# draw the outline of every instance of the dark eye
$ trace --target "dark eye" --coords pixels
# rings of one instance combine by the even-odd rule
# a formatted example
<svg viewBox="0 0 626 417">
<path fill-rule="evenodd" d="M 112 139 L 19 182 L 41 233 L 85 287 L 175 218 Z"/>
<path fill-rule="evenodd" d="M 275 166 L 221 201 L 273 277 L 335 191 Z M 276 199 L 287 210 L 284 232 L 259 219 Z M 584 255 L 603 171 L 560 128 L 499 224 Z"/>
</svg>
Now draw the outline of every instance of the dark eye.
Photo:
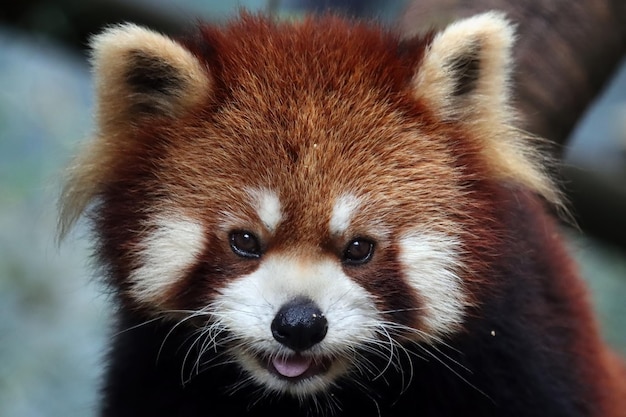
<svg viewBox="0 0 626 417">
<path fill-rule="evenodd" d="M 261 256 L 262 252 L 261 246 L 257 237 L 253 233 L 245 231 L 235 231 L 230 233 L 230 246 L 234 253 L 242 257 L 249 258 L 258 258 Z"/>
<path fill-rule="evenodd" d="M 374 243 L 367 239 L 361 238 L 357 238 L 352 241 L 347 245 L 343 255 L 343 259 L 345 263 L 357 265 L 358 264 L 363 264 L 369 261 L 373 255 L 374 249 Z"/>
</svg>

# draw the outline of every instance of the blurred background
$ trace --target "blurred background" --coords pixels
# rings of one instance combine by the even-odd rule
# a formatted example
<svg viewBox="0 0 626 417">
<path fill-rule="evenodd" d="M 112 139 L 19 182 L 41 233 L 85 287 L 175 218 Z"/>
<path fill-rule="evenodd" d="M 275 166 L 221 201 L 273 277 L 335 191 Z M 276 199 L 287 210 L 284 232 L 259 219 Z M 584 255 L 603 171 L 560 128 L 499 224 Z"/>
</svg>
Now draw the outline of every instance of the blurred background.
<svg viewBox="0 0 626 417">
<path fill-rule="evenodd" d="M 63 169 L 82 141 L 88 139 L 92 130 L 93 95 L 85 48 L 87 36 L 109 23 L 131 20 L 172 34 L 199 18 L 210 21 L 219 21 L 236 14 L 240 7 L 286 16 L 298 16 L 308 10 L 319 12 L 333 6 L 352 16 L 375 18 L 394 25 L 406 10 L 407 1 L 297 1 L 125 0 L 102 0 L 86 1 L 59 0 L 14 2 L 0 8 L 0 417 L 88 417 L 93 415 L 109 322 L 107 297 L 90 270 L 86 229 L 81 224 L 60 246 L 55 243 L 56 202 Z M 581 228 L 566 228 L 570 246 L 589 285 L 606 339 L 626 356 L 626 212 L 623 208 L 626 194 L 626 71 L 621 63 L 602 84 L 599 95 L 562 142 L 564 181 Z"/>
</svg>

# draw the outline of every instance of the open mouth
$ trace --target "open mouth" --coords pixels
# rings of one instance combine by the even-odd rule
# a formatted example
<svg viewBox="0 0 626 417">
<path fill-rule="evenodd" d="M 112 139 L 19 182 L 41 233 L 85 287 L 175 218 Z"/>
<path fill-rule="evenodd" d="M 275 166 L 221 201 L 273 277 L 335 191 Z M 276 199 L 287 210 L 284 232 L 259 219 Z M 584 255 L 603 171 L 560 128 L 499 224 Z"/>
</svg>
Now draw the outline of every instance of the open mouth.
<svg viewBox="0 0 626 417">
<path fill-rule="evenodd" d="M 261 359 L 263 365 L 267 368 L 269 372 L 278 377 L 293 382 L 295 382 L 316 376 L 325 373 L 329 369 L 332 364 L 332 359 L 328 357 L 317 357 L 307 356 L 297 353 L 289 356 L 274 356 Z"/>
</svg>

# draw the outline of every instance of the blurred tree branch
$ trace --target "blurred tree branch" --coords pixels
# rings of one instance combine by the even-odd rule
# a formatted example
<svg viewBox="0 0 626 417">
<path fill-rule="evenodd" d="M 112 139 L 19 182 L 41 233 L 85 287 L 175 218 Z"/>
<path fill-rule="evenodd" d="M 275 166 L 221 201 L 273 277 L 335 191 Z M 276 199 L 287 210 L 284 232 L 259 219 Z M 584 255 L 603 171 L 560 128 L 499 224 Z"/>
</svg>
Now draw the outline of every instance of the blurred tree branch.
<svg viewBox="0 0 626 417">
<path fill-rule="evenodd" d="M 517 25 L 518 39 L 514 50 L 516 65 L 516 77 L 514 81 L 516 104 L 525 122 L 525 129 L 558 145 L 565 144 L 576 124 L 618 67 L 626 52 L 626 0 L 528 0 L 524 1 L 502 0 L 420 0 L 412 2 L 400 21 L 401 30 L 408 35 L 416 32 L 416 22 L 422 25 L 426 22 L 436 26 L 444 25 L 453 20 L 489 10 L 502 10 Z M 626 249 L 626 187 L 615 179 L 593 172 L 563 165 L 561 173 L 574 216 L 583 230 L 604 240 Z"/>
</svg>

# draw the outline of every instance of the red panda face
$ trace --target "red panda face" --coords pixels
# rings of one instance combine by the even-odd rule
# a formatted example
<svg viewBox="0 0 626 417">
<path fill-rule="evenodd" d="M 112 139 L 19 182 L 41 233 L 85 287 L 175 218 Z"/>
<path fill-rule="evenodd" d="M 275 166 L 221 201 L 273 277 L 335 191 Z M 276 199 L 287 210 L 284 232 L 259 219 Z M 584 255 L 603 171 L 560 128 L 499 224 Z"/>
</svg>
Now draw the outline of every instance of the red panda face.
<svg viewBox="0 0 626 417">
<path fill-rule="evenodd" d="M 510 126 L 506 100 L 506 72 L 511 29 L 499 15 L 487 14 L 451 26 L 439 35 L 403 42 L 390 34 L 334 18 L 283 25 L 248 17 L 223 29 L 203 28 L 196 38 L 178 42 L 132 25 L 116 27 L 95 38 L 93 45 L 99 101 L 99 137 L 83 155 L 67 188 L 64 221 L 71 223 L 90 202 L 99 244 L 98 255 L 125 308 L 172 320 L 173 326 L 187 326 L 202 347 L 200 357 L 220 352 L 215 360 L 232 361 L 265 390 L 303 397 L 326 391 L 344 376 L 375 378 L 391 366 L 407 344 L 435 344 L 461 331 L 469 309 L 481 304 L 476 289 L 484 285 L 485 256 L 496 237 L 490 232 L 497 181 L 517 181 L 551 198 L 553 191 Z M 375 366 L 370 358 L 383 358 L 384 367 Z"/>
<path fill-rule="evenodd" d="M 222 347 L 261 385 L 273 391 L 304 395 L 324 390 L 346 372 L 374 372 L 361 357 L 363 350 L 385 357 L 399 340 L 430 342 L 459 329 L 468 299 L 462 279 L 461 227 L 441 213 L 458 213 L 464 192 L 445 147 L 421 142 L 429 134 L 412 125 L 413 133 L 405 132 L 406 126 L 399 119 L 394 127 L 383 103 L 368 103 L 368 107 L 381 108 L 357 129 L 351 121 L 314 119 L 328 104 L 311 102 L 309 110 L 287 106 L 280 113 L 288 117 L 306 117 L 315 128 L 305 134 L 266 122 L 257 130 L 254 125 L 242 128 L 241 121 L 221 131 L 210 127 L 213 122 L 191 129 L 181 126 L 174 130 L 186 140 L 163 138 L 167 145 L 155 164 L 151 149 L 141 153 L 151 164 L 150 168 L 134 162 L 105 203 L 108 208 L 129 200 L 137 203 L 121 215 L 130 223 L 122 230 L 112 223 L 119 220 L 102 219 L 102 232 L 107 242 L 133 243 L 132 266 L 119 280 L 131 302 L 159 311 L 189 311 L 206 320 L 206 337 L 229 340 Z M 305 138 L 288 149 L 274 139 L 281 136 Z M 400 139 L 416 151 L 395 155 Z M 333 106 L 339 114 L 344 114 L 343 106 L 355 108 L 356 102 Z M 234 118 L 223 108 L 221 127 Z M 436 179 L 447 178 L 446 185 L 436 188 L 429 184 Z M 147 176 L 160 179 L 143 190 Z M 138 201 L 127 190 L 137 190 L 144 196 Z M 115 218 L 126 208 L 114 208 Z"/>
</svg>

